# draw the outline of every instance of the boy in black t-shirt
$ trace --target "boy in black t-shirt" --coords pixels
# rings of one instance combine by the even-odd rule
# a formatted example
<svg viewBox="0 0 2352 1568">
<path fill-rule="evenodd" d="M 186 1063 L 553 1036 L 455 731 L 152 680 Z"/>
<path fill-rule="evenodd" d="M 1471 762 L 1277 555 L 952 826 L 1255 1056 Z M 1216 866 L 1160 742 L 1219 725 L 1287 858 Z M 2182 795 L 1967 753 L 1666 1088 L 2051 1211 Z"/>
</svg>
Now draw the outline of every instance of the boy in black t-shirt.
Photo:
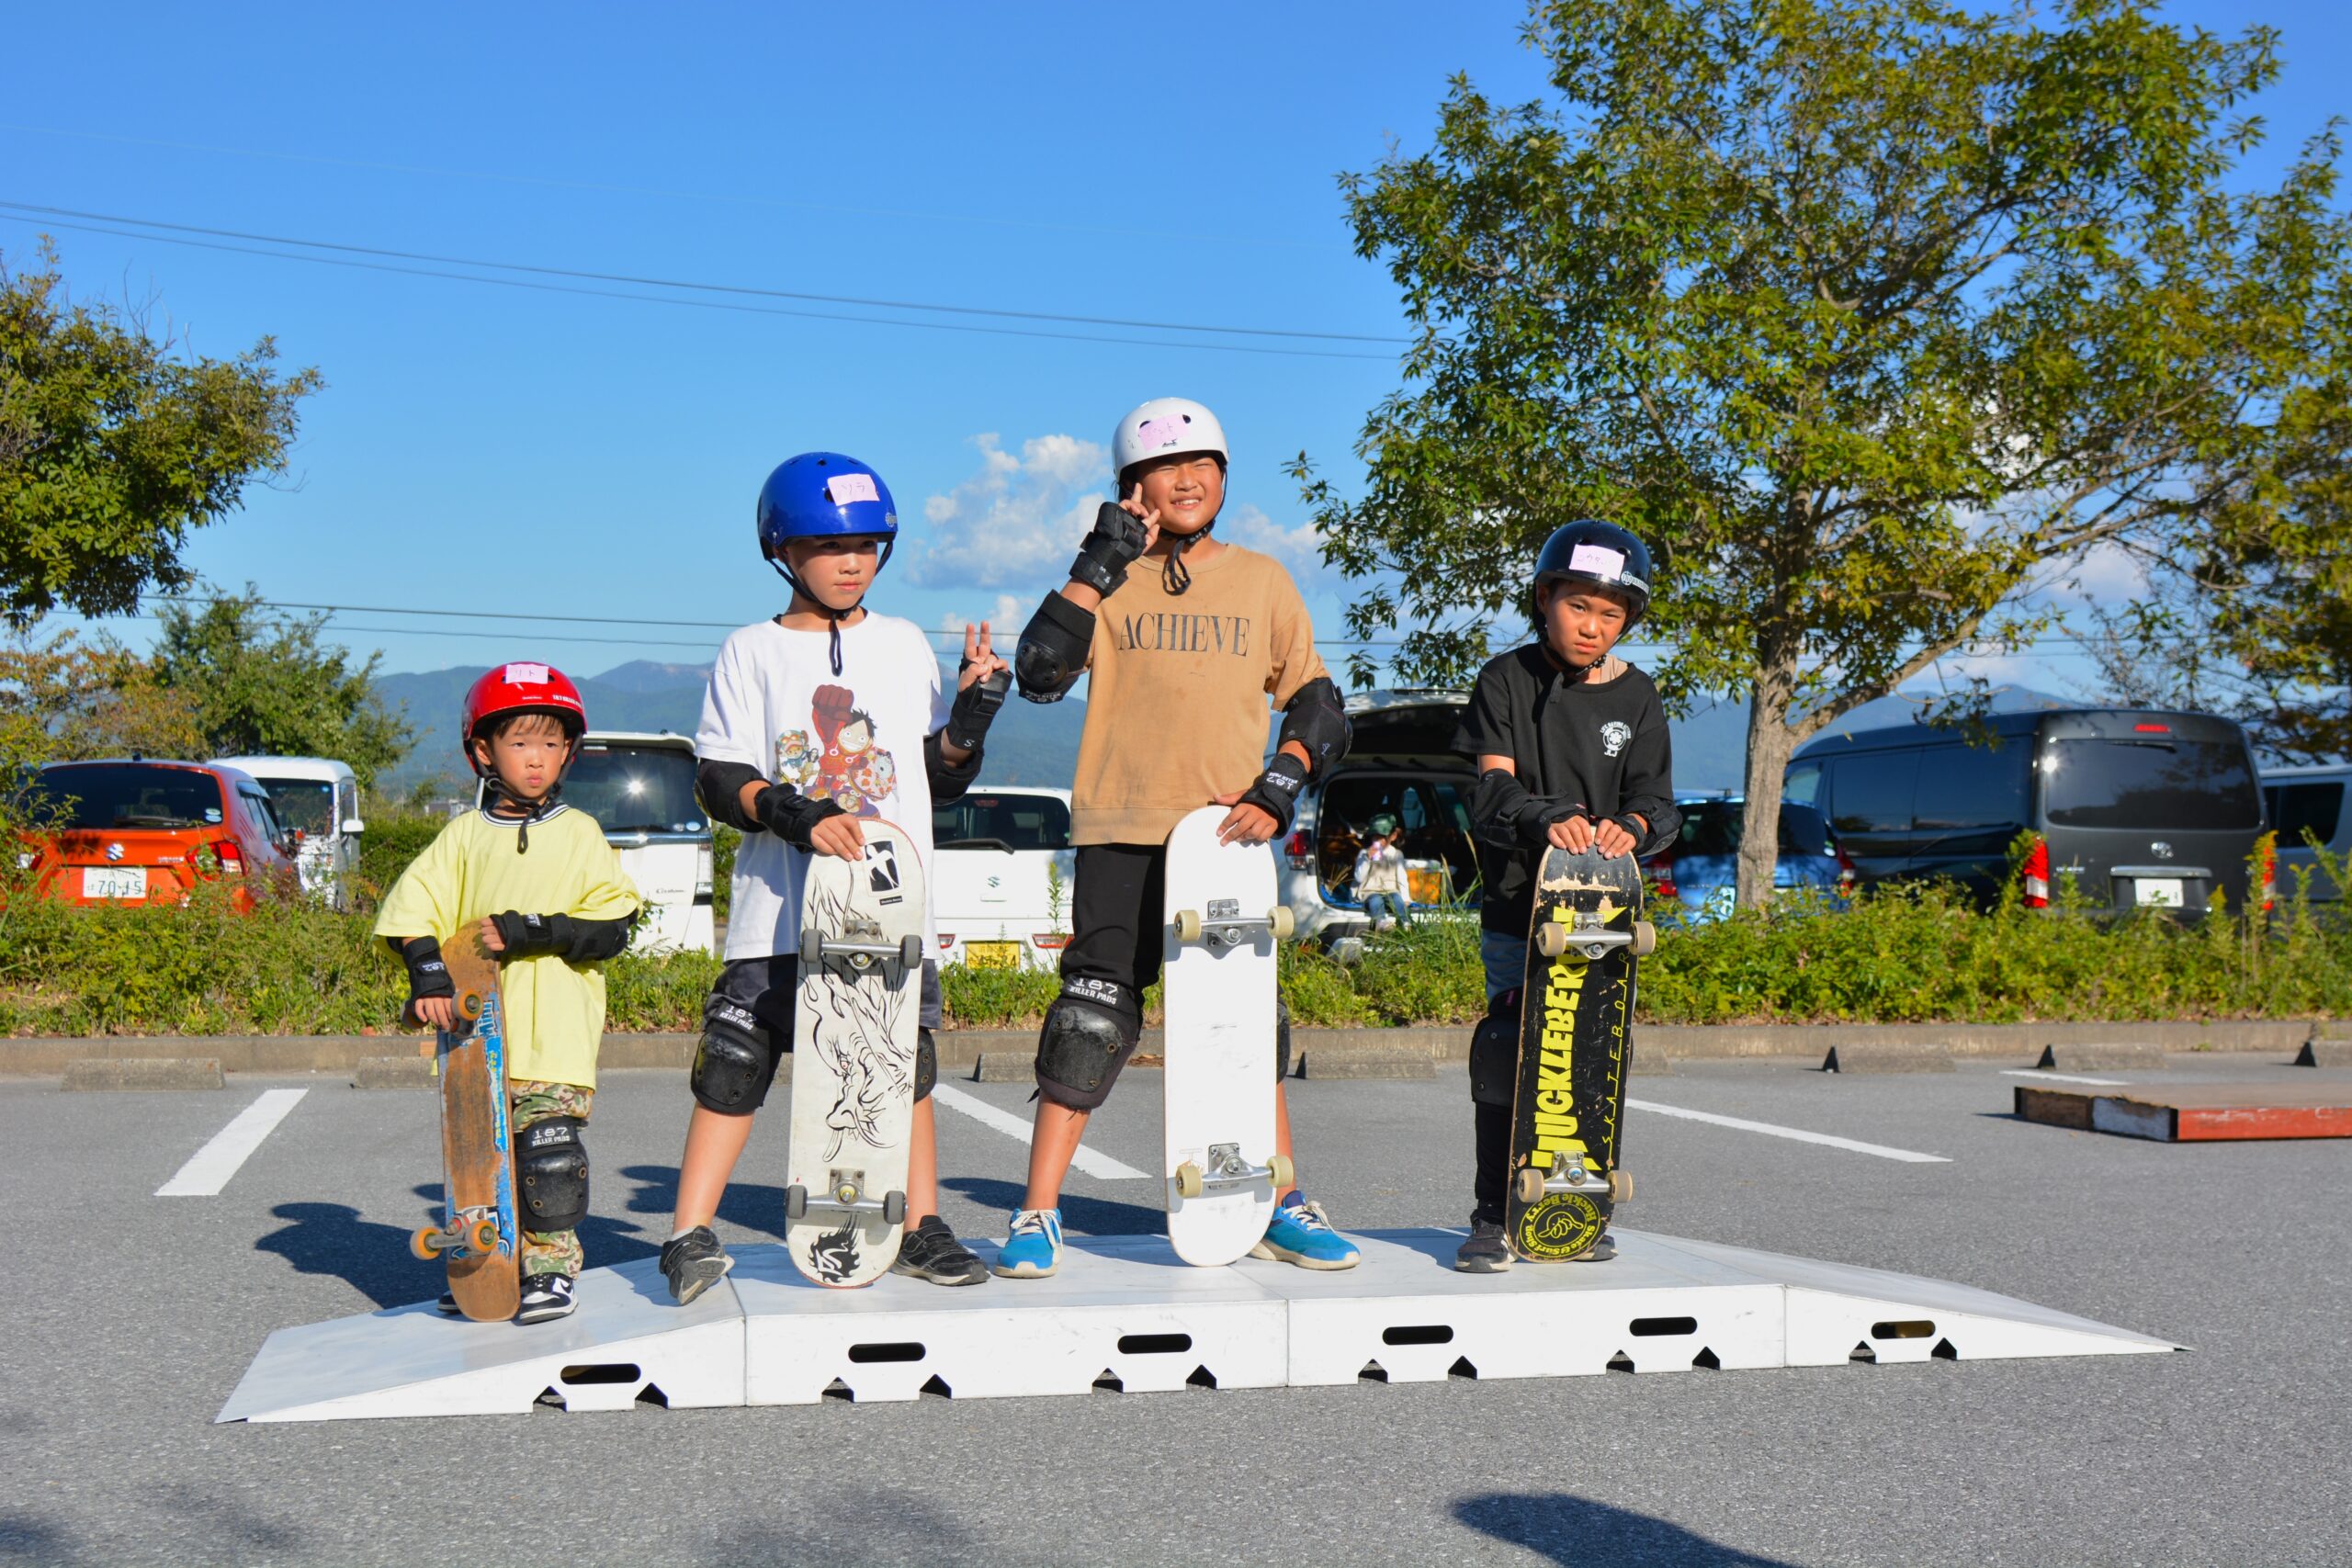
<svg viewBox="0 0 2352 1568">
<path fill-rule="evenodd" d="M 1479 778 L 1470 804 L 1483 881 L 1481 956 L 1489 1007 L 1472 1044 L 1476 1164 L 1471 1234 L 1457 1254 L 1458 1269 L 1498 1272 L 1511 1264 L 1502 1230 L 1521 988 L 1523 985 L 1535 870 L 1547 848 L 1634 855 L 1673 840 L 1681 819 L 1672 802 L 1669 732 L 1653 681 L 1609 650 L 1640 619 L 1649 602 L 1652 570 L 1649 551 L 1630 531 L 1608 523 L 1583 520 L 1556 529 L 1538 554 L 1529 607 L 1537 640 L 1491 660 L 1481 671 L 1455 739 L 1455 750 L 1476 757 Z M 1577 1260 L 1600 1262 L 1615 1255 L 1606 1232 Z"/>
</svg>

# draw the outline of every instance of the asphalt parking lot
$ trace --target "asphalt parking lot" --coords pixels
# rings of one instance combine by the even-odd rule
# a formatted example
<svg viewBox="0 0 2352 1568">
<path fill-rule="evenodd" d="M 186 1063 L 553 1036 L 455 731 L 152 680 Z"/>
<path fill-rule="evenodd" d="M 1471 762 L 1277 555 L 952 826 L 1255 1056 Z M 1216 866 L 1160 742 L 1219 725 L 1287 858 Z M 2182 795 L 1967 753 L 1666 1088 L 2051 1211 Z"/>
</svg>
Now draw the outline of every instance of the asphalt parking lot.
<svg viewBox="0 0 2352 1568">
<path fill-rule="evenodd" d="M 251 1426 L 211 1421 L 271 1330 L 429 1297 L 437 1273 L 405 1250 L 437 1181 L 437 1127 L 428 1094 L 355 1091 L 340 1077 L 234 1079 L 224 1092 L 61 1094 L 53 1081 L 0 1081 L 8 1333 L 0 1337 L 0 1562 L 729 1562 L 2325 1563 L 2352 1557 L 2352 1424 L 2345 1420 L 2352 1147 L 2342 1142 L 2172 1146 L 2018 1122 L 2007 1113 L 2018 1063 L 1967 1063 L 1955 1074 L 1836 1078 L 1780 1060 L 1696 1064 L 1634 1082 L 1625 1155 L 1640 1186 L 1623 1223 L 1645 1230 L 1955 1280 L 2188 1345 L 2181 1355 L 991 1401 Z M 1344 1229 L 1464 1224 L 1469 1171 L 1467 1086 L 1458 1068 L 1431 1082 L 1294 1082 L 1302 1179 Z M 595 1178 L 590 1265 L 650 1257 L 666 1228 L 687 1100 L 674 1074 L 608 1074 L 589 1134 Z M 1020 1088 L 955 1083 L 940 1120 L 949 1219 L 966 1234 L 999 1234 L 1018 1196 L 1024 1149 L 971 1104 L 1026 1116 Z M 731 1245 L 780 1237 L 783 1117 L 765 1118 L 721 1216 Z M 1069 1228 L 1100 1235 L 1153 1231 L 1162 1218 L 1152 1181 L 1077 1172 L 1065 1202 Z M 1150 1169 L 1158 1154 L 1157 1076 L 1138 1071 L 1097 1120 L 1089 1145 L 1113 1162 Z M 155 1194 L 264 1094 L 283 1114 L 210 1195 Z M 2172 1059 L 2168 1077 L 2319 1082 L 2346 1077 L 2260 1056 Z M 1939 1159 L 1915 1160 L 1784 1135 L 1792 1131 Z M 1750 1132 L 1672 1111 L 1768 1123 Z"/>
</svg>

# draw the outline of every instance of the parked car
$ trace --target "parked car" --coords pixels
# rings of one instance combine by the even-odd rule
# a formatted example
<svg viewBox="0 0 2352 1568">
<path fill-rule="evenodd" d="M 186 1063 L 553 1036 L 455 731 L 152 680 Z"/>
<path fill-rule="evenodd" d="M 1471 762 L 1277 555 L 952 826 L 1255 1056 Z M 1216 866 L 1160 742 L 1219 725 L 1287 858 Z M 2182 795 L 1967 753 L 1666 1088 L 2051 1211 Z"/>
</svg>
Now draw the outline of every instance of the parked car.
<svg viewBox="0 0 2352 1568">
<path fill-rule="evenodd" d="M 351 767 L 339 761 L 310 757 L 244 756 L 213 759 L 213 765 L 237 769 L 253 777 L 268 795 L 273 814 L 296 842 L 296 863 L 303 891 L 322 897 L 334 908 L 347 908 L 350 885 L 357 871 L 364 824 L 359 814 L 357 785 Z"/>
<path fill-rule="evenodd" d="M 1282 900 L 1291 908 L 1298 934 L 1326 945 L 1369 933 L 1372 923 L 1353 886 L 1354 863 L 1374 817 L 1393 814 L 1400 824 L 1396 842 L 1406 860 L 1408 917 L 1476 910 L 1481 895 L 1468 807 L 1476 777 L 1474 761 L 1453 750 L 1453 737 L 1469 696 L 1464 691 L 1421 689 L 1356 694 L 1345 702 L 1354 734 L 1347 757 L 1303 791 L 1279 863 Z"/>
<path fill-rule="evenodd" d="M 2249 854 L 2264 826 L 2252 752 L 2241 728 L 2225 717 L 2186 712 L 2084 708 L 1989 715 L 1977 727 L 1916 725 L 1818 737 L 1802 748 L 1784 773 L 1786 799 L 1822 809 L 1837 842 L 1852 858 L 1860 886 L 1934 877 L 1953 878 L 1986 905 L 1997 898 L 2016 835 L 2030 829 L 2041 840 L 2019 872 L 2028 906 L 2047 905 L 2061 878 L 2072 877 L 2092 908 L 2119 912 L 2151 907 L 2200 913 L 2218 892 L 2237 910 L 2247 906 Z"/>
<path fill-rule="evenodd" d="M 1738 857 L 1744 837 L 1745 795 L 1709 795 L 1677 796 L 1683 821 L 1674 842 L 1644 863 L 1661 897 L 1678 900 L 1682 908 L 1675 917 L 1689 923 L 1723 919 L 1734 908 Z M 1808 889 L 1840 906 L 1855 877 L 1853 865 L 1830 839 L 1825 818 L 1815 806 L 1783 801 L 1780 813 L 1778 854 L 1773 883 L 1776 889 Z"/>
<path fill-rule="evenodd" d="M 691 950 L 718 953 L 713 899 L 714 830 L 695 794 L 695 761 L 692 739 L 673 733 L 593 731 L 583 735 L 578 757 L 564 779 L 560 799 L 594 818 L 646 903 L 630 944 L 636 952 Z M 486 784 L 476 785 L 476 808 L 486 799 Z"/>
<path fill-rule="evenodd" d="M 2295 872 L 2310 870 L 2310 897 L 2313 902 L 2341 902 L 2343 891 L 2319 866 L 2319 853 L 2312 848 L 2307 833 L 2333 856 L 2341 857 L 2352 852 L 2352 813 L 2344 810 L 2347 783 L 2352 783 L 2352 763 L 2278 767 L 2261 773 L 2261 789 L 2268 819 L 2277 835 L 2277 885 L 2280 895 L 2290 894 L 2296 885 Z"/>
<path fill-rule="evenodd" d="M 254 885 L 274 880 L 289 892 L 299 885 L 290 836 L 278 823 L 263 786 L 239 769 L 214 764 L 136 758 L 54 763 L 43 766 L 28 787 L 23 806 L 45 825 L 33 834 L 18 860 L 42 895 L 79 904 L 178 903 L 199 880 L 230 879 L 236 908 L 251 909 Z"/>
<path fill-rule="evenodd" d="M 981 967 L 1055 968 L 1068 940 L 1075 865 L 1071 840 L 1070 794 L 1066 789 L 976 788 L 956 802 L 933 807 L 931 888 L 941 961 Z"/>
</svg>

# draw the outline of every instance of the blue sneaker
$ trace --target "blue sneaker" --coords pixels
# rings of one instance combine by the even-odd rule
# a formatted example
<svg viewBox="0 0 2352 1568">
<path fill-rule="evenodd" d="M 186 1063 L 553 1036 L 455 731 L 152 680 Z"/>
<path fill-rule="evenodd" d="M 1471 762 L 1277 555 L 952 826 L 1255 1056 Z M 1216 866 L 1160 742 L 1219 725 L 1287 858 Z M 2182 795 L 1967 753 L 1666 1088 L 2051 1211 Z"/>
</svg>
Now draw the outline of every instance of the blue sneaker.
<svg viewBox="0 0 2352 1568">
<path fill-rule="evenodd" d="M 1009 1235 L 992 1269 L 997 1276 L 1010 1278 L 1042 1278 L 1055 1273 L 1062 1247 L 1061 1216 L 1057 1208 L 1049 1210 L 1023 1210 L 1016 1213 L 1011 1224 Z"/>
<path fill-rule="evenodd" d="M 1276 1209 L 1264 1237 L 1252 1248 L 1250 1257 L 1260 1259 L 1286 1261 L 1310 1269 L 1342 1270 L 1355 1267 L 1360 1258 L 1358 1248 L 1332 1228 L 1321 1206 L 1294 1193 Z"/>
</svg>

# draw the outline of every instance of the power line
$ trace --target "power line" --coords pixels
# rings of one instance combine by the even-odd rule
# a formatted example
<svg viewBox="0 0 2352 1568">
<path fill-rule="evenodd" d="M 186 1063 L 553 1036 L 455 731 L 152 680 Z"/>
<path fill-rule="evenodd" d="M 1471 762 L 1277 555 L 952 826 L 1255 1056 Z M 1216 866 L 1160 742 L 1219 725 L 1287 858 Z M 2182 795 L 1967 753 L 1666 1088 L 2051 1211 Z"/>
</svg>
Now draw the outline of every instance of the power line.
<svg viewBox="0 0 2352 1568">
<path fill-rule="evenodd" d="M 232 240 L 442 265 L 456 265 L 582 280 L 830 304 L 1118 328 L 1404 345 L 1413 341 L 1398 336 L 1162 321 L 844 296 L 504 262 L 258 233 L 63 209 L 0 199 L 0 208 L 49 216 Z"/>
<path fill-rule="evenodd" d="M 616 299 L 699 310 L 986 335 L 1001 335 L 1097 344 L 1146 346 L 1159 349 L 1363 361 L 1387 361 L 1385 355 L 1249 344 L 1203 343 L 1132 338 L 953 322 L 897 320 L 755 305 L 729 300 L 687 299 L 515 278 L 489 277 L 422 267 L 280 251 L 156 233 L 143 233 L 87 224 L 27 218 L 0 211 L 0 221 L 18 222 L 46 230 L 63 230 L 322 265 L 445 279 L 522 290 Z"/>
</svg>

